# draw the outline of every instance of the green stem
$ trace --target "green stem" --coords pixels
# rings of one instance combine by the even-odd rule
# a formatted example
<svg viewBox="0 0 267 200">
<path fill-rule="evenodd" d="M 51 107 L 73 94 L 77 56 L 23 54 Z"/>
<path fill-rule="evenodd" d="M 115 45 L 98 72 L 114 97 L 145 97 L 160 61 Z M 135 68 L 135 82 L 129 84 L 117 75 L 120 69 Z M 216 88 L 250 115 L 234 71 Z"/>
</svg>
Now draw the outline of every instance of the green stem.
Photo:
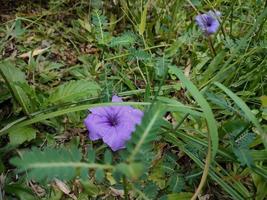
<svg viewBox="0 0 267 200">
<path fill-rule="evenodd" d="M 209 171 L 209 169 L 211 162 L 211 143 L 210 134 L 208 137 L 208 153 L 206 157 L 206 160 L 203 172 L 201 179 L 201 180 L 198 187 L 196 191 L 191 199 L 192 200 L 196 200 L 206 182 Z"/>
<path fill-rule="evenodd" d="M 211 51 L 214 57 L 216 56 L 216 52 L 213 44 L 212 39 L 209 35 L 208 38 L 208 44 Z"/>
<path fill-rule="evenodd" d="M 130 199 L 128 197 L 128 193 L 127 180 L 126 176 L 123 176 L 123 181 L 124 195 L 124 199 L 126 200 Z"/>
</svg>

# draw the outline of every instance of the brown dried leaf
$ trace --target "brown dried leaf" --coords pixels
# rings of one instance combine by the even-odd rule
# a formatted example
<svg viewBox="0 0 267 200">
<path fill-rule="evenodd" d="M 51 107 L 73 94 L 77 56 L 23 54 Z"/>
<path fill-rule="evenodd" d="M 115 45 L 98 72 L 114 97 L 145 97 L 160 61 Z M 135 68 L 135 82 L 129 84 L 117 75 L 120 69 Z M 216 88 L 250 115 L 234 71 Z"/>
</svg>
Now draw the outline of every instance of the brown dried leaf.
<svg viewBox="0 0 267 200">
<path fill-rule="evenodd" d="M 26 53 L 24 53 L 18 56 L 20 58 L 29 58 L 31 55 L 33 57 L 41 54 L 47 50 L 48 49 L 50 48 L 48 46 L 47 48 L 41 49 L 36 49 L 32 51 L 30 51 Z"/>
</svg>

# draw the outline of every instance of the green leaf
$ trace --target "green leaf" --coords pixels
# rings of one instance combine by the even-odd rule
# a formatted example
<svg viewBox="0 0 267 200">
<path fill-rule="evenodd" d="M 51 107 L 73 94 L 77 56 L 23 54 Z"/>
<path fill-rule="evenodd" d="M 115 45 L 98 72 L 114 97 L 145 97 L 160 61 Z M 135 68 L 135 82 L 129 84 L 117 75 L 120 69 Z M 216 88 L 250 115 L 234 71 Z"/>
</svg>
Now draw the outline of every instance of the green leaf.
<svg viewBox="0 0 267 200">
<path fill-rule="evenodd" d="M 24 126 L 26 127 L 17 128 L 19 129 L 12 130 L 9 132 L 9 136 L 10 144 L 12 145 L 16 145 L 24 143 L 26 141 L 30 141 L 36 137 L 36 130 L 33 128 L 29 126 Z"/>
<path fill-rule="evenodd" d="M 173 176 L 172 174 L 168 181 L 168 185 L 172 192 L 181 192 L 183 190 L 185 182 L 184 183 L 184 179 L 181 175 L 177 174 L 173 174 Z"/>
<path fill-rule="evenodd" d="M 135 42 L 135 38 L 133 34 L 128 33 L 124 33 L 123 35 L 115 37 L 114 36 L 109 44 L 110 47 L 118 47 L 116 46 L 128 47 L 134 44 Z"/>
<path fill-rule="evenodd" d="M 13 36 L 17 38 L 18 37 L 23 35 L 26 31 L 26 29 L 22 28 L 21 20 L 19 19 L 18 18 L 15 22 L 15 29 L 13 31 Z"/>
<path fill-rule="evenodd" d="M 143 50 L 137 49 L 130 49 L 129 52 L 130 53 L 128 57 L 129 60 L 131 61 L 135 60 L 144 61 L 149 60 L 151 57 L 151 55 L 147 52 Z"/>
<path fill-rule="evenodd" d="M 211 166 L 209 170 L 209 174 L 210 178 L 221 186 L 224 190 L 226 192 L 231 195 L 233 199 L 240 200 L 242 200 L 246 198 L 249 198 L 250 194 L 248 192 L 244 192 L 240 193 L 239 187 L 244 187 L 241 182 L 236 181 L 234 185 L 231 181 L 229 181 L 225 180 L 226 175 L 225 174 L 228 174 L 227 171 L 223 171 L 223 174 L 212 166 Z M 186 153 L 197 165 L 203 169 L 205 165 L 202 160 L 201 160 L 194 154 L 195 153 L 190 151 L 190 149 L 185 148 L 185 144 L 179 140 L 175 134 L 171 133 L 166 133 L 164 139 L 178 147 L 182 151 Z M 221 171 L 224 168 L 220 167 Z M 219 164 L 217 164 L 218 168 Z"/>
<path fill-rule="evenodd" d="M 253 159 L 250 153 L 249 149 L 241 148 L 234 148 L 233 152 L 234 152 L 238 160 L 242 166 L 247 165 L 249 167 L 251 167 L 253 164 Z"/>
<path fill-rule="evenodd" d="M 143 164 L 139 163 L 133 163 L 129 164 L 123 163 L 121 163 L 116 166 L 116 169 L 130 179 L 132 179 L 136 180 L 143 174 L 143 170 L 144 170 Z"/>
<path fill-rule="evenodd" d="M 257 119 L 249 108 L 244 101 L 235 94 L 230 90 L 226 87 L 220 83 L 219 82 L 215 82 L 214 84 L 226 93 L 236 104 L 245 114 L 248 120 L 252 122 L 255 126 L 259 132 L 260 136 L 261 135 L 265 148 L 267 148 L 267 134 L 264 132 Z M 266 11 L 267 13 L 267 8 Z"/>
<path fill-rule="evenodd" d="M 105 178 L 105 174 L 103 170 L 104 169 L 97 169 L 95 173 L 95 177 L 97 182 L 99 183 L 103 182 L 104 178 Z"/>
<path fill-rule="evenodd" d="M 148 0 L 144 7 L 144 9 L 141 15 L 141 19 L 139 27 L 139 34 L 142 35 L 143 35 L 144 32 L 146 27 L 147 10 L 150 2 L 150 0 Z"/>
<path fill-rule="evenodd" d="M 267 195 L 267 184 L 266 179 L 265 179 L 262 177 L 254 173 L 252 173 L 252 176 L 254 184 L 256 187 L 257 191 L 255 196 L 255 200 L 262 200 L 266 199 Z"/>
<path fill-rule="evenodd" d="M 85 169 L 113 169 L 113 167 L 109 165 L 104 165 L 93 163 L 89 163 L 81 162 L 82 156 L 80 152 L 77 148 L 66 149 L 62 148 L 63 149 L 57 149 L 47 148 L 42 151 L 36 148 L 35 148 L 30 151 L 27 151 L 22 154 L 21 158 L 17 157 L 11 159 L 10 163 L 14 165 L 21 171 L 27 171 L 28 177 L 38 181 L 47 180 L 51 180 L 54 178 L 58 178 L 66 180 L 72 179 L 80 175 L 80 172 L 84 172 Z"/>
<path fill-rule="evenodd" d="M 262 106 L 263 107 L 267 107 L 267 96 L 261 96 L 260 98 Z"/>
<path fill-rule="evenodd" d="M 171 65 L 170 61 L 168 60 L 163 56 L 164 57 L 159 58 L 156 60 L 155 69 L 156 76 L 161 78 L 164 77 L 164 76 L 168 70 L 168 66 Z"/>
<path fill-rule="evenodd" d="M 147 183 L 147 184 L 144 189 L 143 191 L 147 198 L 148 197 L 150 199 L 156 199 L 157 195 L 159 191 L 159 189 L 156 184 L 152 183 Z"/>
<path fill-rule="evenodd" d="M 5 61 L 1 63 L 0 64 L 0 73 L 4 79 L 10 90 L 14 98 L 22 107 L 24 112 L 27 114 L 32 113 L 30 112 L 34 110 L 34 105 L 27 93 L 28 92 L 29 94 L 31 89 L 26 80 L 25 74 L 19 69 L 14 66 L 11 62 Z"/>
<path fill-rule="evenodd" d="M 193 193 L 187 192 L 183 192 L 179 193 L 176 193 L 170 194 L 167 196 L 167 200 L 179 200 L 177 199 L 182 200 L 187 200 L 191 199 L 191 198 L 193 195 Z"/>
<path fill-rule="evenodd" d="M 96 197 L 101 191 L 100 187 L 99 187 L 96 185 L 91 181 L 87 181 L 89 180 L 85 181 L 81 181 L 81 183 L 86 194 L 90 195 L 91 196 Z"/>
<path fill-rule="evenodd" d="M 59 86 L 52 91 L 51 94 L 48 99 L 48 103 L 57 104 L 61 103 L 72 102 L 80 99 L 84 99 L 90 97 L 99 95 L 100 89 L 99 85 L 94 82 L 90 81 L 82 80 L 78 80 L 76 81 L 70 81 L 64 84 Z"/>
<path fill-rule="evenodd" d="M 208 103 L 200 92 L 197 88 L 191 81 L 186 78 L 181 70 L 174 66 L 169 66 L 169 70 L 178 77 L 185 86 L 189 91 L 194 98 L 203 110 L 205 118 L 207 123 L 208 129 L 212 144 L 212 158 L 215 158 L 216 153 L 218 149 L 218 143 L 219 141 L 217 128 L 217 124 L 211 109 Z"/>
<path fill-rule="evenodd" d="M 112 160 L 112 155 L 111 151 L 107 149 L 104 154 L 104 163 L 111 164 Z"/>
<path fill-rule="evenodd" d="M 136 131 L 133 133 L 132 138 L 127 144 L 126 146 L 129 153 L 128 161 L 133 161 L 137 159 L 145 160 L 146 156 L 149 157 L 148 154 L 151 150 L 151 142 L 157 139 L 157 135 L 160 127 L 162 123 L 162 121 L 161 117 L 162 117 L 164 113 L 163 108 L 161 104 L 157 104 L 147 110 L 145 113 L 139 126 L 137 126 Z"/>
<path fill-rule="evenodd" d="M 94 163 L 95 161 L 95 157 L 96 157 L 94 149 L 91 147 L 88 149 L 87 156 L 89 164 L 90 163 Z"/>
</svg>

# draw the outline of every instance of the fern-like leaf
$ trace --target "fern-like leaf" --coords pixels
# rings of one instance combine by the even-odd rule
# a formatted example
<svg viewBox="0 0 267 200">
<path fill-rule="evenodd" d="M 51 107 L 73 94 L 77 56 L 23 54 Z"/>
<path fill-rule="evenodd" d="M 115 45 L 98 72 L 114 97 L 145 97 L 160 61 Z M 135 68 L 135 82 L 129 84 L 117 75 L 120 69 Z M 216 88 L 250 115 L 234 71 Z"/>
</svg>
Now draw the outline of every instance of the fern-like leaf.
<svg viewBox="0 0 267 200">
<path fill-rule="evenodd" d="M 149 53 L 143 50 L 141 50 L 131 49 L 130 52 L 130 56 L 129 54 L 128 58 L 130 61 L 134 60 L 138 60 L 143 61 L 151 59 L 151 57 Z"/>
<path fill-rule="evenodd" d="M 115 47 L 120 46 L 125 47 L 129 47 L 129 46 L 134 44 L 135 42 L 135 36 L 133 34 L 129 33 L 125 33 L 122 35 L 117 37 L 113 37 L 109 45 L 111 47 Z"/>
<path fill-rule="evenodd" d="M 151 152 L 151 143 L 157 139 L 157 137 L 160 127 L 162 123 L 162 117 L 164 113 L 162 106 L 160 104 L 156 104 L 145 113 L 141 123 L 133 134 L 131 139 L 127 144 L 127 150 L 129 154 L 128 161 L 132 161 L 139 160 L 145 161 L 145 159 L 150 157 L 149 155 Z"/>
<path fill-rule="evenodd" d="M 28 177 L 34 179 L 38 181 L 47 180 L 51 180 L 55 178 L 59 178 L 61 179 L 68 180 L 72 179 L 77 176 L 86 176 L 88 169 L 109 169 L 113 167 L 109 165 L 104 165 L 93 163 L 81 162 L 82 155 L 77 148 L 68 149 L 46 149 L 42 151 L 36 148 L 35 147 L 32 151 L 28 151 L 22 154 L 21 158 L 17 157 L 10 159 L 10 163 L 14 165 L 21 171 L 27 171 Z"/>
</svg>

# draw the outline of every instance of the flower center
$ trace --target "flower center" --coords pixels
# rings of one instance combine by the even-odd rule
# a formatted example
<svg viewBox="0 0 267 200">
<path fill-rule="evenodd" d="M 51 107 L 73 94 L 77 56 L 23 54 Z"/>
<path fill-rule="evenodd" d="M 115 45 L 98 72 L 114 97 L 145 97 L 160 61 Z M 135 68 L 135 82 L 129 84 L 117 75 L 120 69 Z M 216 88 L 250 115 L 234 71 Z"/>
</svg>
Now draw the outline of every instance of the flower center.
<svg viewBox="0 0 267 200">
<path fill-rule="evenodd" d="M 118 116 L 116 115 L 110 115 L 109 114 L 107 123 L 111 126 L 113 126 L 113 127 L 118 125 L 119 123 Z"/>
<path fill-rule="evenodd" d="M 212 26 L 212 23 L 214 19 L 212 17 L 208 16 L 206 19 L 206 26 L 208 27 Z"/>
</svg>

